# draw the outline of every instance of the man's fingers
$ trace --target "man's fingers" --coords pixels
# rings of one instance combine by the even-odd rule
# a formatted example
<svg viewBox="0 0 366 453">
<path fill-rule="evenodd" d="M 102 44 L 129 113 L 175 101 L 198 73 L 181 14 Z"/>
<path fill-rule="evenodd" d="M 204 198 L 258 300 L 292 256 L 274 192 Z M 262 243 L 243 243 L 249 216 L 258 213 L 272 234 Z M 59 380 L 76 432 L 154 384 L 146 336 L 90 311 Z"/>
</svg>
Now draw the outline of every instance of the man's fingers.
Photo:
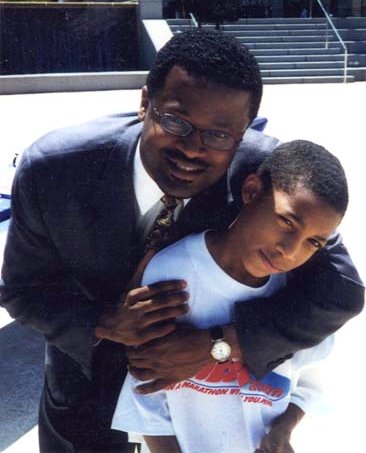
<svg viewBox="0 0 366 453">
<path fill-rule="evenodd" d="M 131 374 L 137 379 L 141 381 L 146 381 L 156 379 L 158 378 L 158 376 L 154 370 L 141 368 L 142 369 L 134 368 L 133 366 L 129 366 L 128 369 Z"/>
<path fill-rule="evenodd" d="M 173 320 L 166 320 L 166 321 L 156 324 L 144 329 L 138 330 L 138 329 L 127 337 L 125 335 L 125 331 L 122 336 L 118 329 L 114 329 L 106 328 L 100 326 L 96 327 L 95 332 L 97 338 L 101 338 L 124 344 L 126 346 L 131 346 L 136 347 L 153 340 L 159 338 L 163 337 L 167 335 L 175 330 L 176 326 Z"/>
<path fill-rule="evenodd" d="M 144 314 L 140 321 L 140 327 L 143 328 L 148 327 L 154 324 L 158 323 L 162 321 L 172 320 L 188 313 L 189 309 L 188 305 L 182 305 L 175 307 L 171 307 L 158 310 L 148 313 Z"/>
<path fill-rule="evenodd" d="M 138 369 L 151 368 L 151 361 L 148 359 L 130 359 L 129 355 L 128 354 L 129 363 L 130 367 Z M 137 377 L 136 375 L 135 377 Z"/>
<path fill-rule="evenodd" d="M 97 339 L 101 339 L 112 340 L 113 334 L 110 329 L 102 327 L 103 326 L 97 326 L 95 329 L 95 335 Z"/>
<path fill-rule="evenodd" d="M 189 295 L 185 292 L 172 292 L 170 293 L 162 294 L 154 297 L 154 298 L 142 301 L 138 301 L 133 305 L 129 308 L 134 311 L 142 311 L 146 313 L 162 309 L 168 307 L 174 307 L 182 305 L 186 305 L 186 300 L 187 302 Z"/>
<path fill-rule="evenodd" d="M 142 345 L 136 348 L 127 348 L 126 351 L 130 364 L 131 362 L 132 364 L 132 360 L 136 361 L 148 359 L 149 359 L 150 352 L 149 354 L 149 348 L 147 348 Z M 150 346 L 150 351 L 151 349 L 151 344 Z"/>
<path fill-rule="evenodd" d="M 136 387 L 135 391 L 140 394 L 147 394 L 155 392 L 163 389 L 169 385 L 170 385 L 174 384 L 178 382 L 176 379 L 156 379 L 155 381 L 145 384 L 139 385 L 141 386 Z"/>
<path fill-rule="evenodd" d="M 134 344 L 134 346 L 138 346 L 153 340 L 159 338 L 163 337 L 174 331 L 176 327 L 174 321 L 165 320 L 167 321 L 162 322 L 158 324 L 155 324 L 147 328 L 140 331 L 139 334 L 139 344 Z"/>
<path fill-rule="evenodd" d="M 147 300 L 153 298 L 161 293 L 178 291 L 177 292 L 182 291 L 186 286 L 186 282 L 182 280 L 172 280 L 168 281 L 159 282 L 130 290 L 127 294 L 124 302 L 128 305 L 133 305 L 138 302 L 142 300 Z"/>
</svg>

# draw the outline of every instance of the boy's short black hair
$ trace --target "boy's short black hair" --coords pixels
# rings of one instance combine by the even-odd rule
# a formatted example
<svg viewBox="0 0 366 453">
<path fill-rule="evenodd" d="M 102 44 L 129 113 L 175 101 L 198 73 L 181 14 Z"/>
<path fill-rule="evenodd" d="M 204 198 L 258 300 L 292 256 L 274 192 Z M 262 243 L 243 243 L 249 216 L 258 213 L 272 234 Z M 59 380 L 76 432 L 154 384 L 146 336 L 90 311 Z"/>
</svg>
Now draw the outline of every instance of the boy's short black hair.
<svg viewBox="0 0 366 453">
<path fill-rule="evenodd" d="M 234 89 L 242 90 L 250 93 L 250 121 L 254 119 L 258 111 L 262 95 L 262 82 L 258 65 L 254 57 L 247 48 L 235 39 L 224 35 L 220 32 L 214 31 L 195 30 L 183 32 L 176 35 L 159 51 L 147 77 L 147 86 L 150 99 L 154 97 L 164 86 L 167 75 L 174 65 L 178 66 L 186 70 L 191 76 L 199 78 L 206 82 Z"/>
<path fill-rule="evenodd" d="M 258 168 L 257 173 L 261 178 L 264 183 L 264 192 L 270 191 L 274 188 L 285 192 L 292 195 L 299 186 L 312 192 L 335 210 L 335 211 L 343 216 L 346 210 L 348 203 L 348 189 L 346 177 L 344 170 L 339 160 L 323 147 L 309 141 L 303 140 L 295 140 L 281 145 L 272 152 L 263 162 Z"/>
</svg>

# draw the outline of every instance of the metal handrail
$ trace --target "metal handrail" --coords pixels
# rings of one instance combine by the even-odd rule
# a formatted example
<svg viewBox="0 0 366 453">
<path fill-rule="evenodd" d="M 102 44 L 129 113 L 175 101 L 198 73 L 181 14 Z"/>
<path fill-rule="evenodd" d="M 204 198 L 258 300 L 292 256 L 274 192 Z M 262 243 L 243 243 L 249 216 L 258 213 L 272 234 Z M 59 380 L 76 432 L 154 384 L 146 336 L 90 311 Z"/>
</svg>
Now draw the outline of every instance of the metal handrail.
<svg viewBox="0 0 366 453">
<path fill-rule="evenodd" d="M 326 38 L 325 47 L 328 48 L 328 23 L 329 23 L 335 34 L 342 46 L 344 50 L 344 83 L 348 82 L 347 81 L 347 77 L 348 55 L 348 50 L 344 42 L 336 28 L 331 18 L 327 12 L 321 1 L 322 0 L 317 0 L 317 1 L 325 16 L 327 20 Z M 311 3 L 312 5 L 312 0 Z"/>
<path fill-rule="evenodd" d="M 192 13 L 190 11 L 189 15 L 194 27 L 197 28 L 199 28 L 198 22 L 197 21 Z"/>
</svg>

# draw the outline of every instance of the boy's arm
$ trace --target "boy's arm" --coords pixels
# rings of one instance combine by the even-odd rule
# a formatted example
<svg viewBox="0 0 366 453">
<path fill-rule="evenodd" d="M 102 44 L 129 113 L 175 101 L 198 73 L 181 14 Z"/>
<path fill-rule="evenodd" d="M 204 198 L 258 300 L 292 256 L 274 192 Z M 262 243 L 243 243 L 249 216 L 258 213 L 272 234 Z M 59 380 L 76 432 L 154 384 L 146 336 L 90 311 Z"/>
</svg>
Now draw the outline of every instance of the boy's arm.
<svg viewBox="0 0 366 453">
<path fill-rule="evenodd" d="M 181 453 L 181 450 L 179 446 L 177 441 L 176 436 L 144 436 L 144 439 L 151 453 Z"/>
<path fill-rule="evenodd" d="M 328 356 L 332 349 L 334 341 L 334 336 L 330 336 L 320 344 L 315 347 L 300 352 L 293 357 L 292 362 L 292 366 L 294 374 L 292 380 L 295 384 L 290 396 L 290 401 L 288 406 L 284 413 L 275 418 L 268 433 L 263 438 L 259 447 L 254 453 L 295 453 L 290 443 L 291 434 L 306 413 L 314 411 L 322 402 L 323 381 L 322 376 L 322 363 Z"/>
<path fill-rule="evenodd" d="M 236 333 L 242 350 L 243 359 L 257 378 L 262 377 L 297 351 L 319 344 L 322 340 L 334 332 L 363 309 L 364 303 L 364 287 L 339 235 L 335 235 L 326 247 L 301 267 L 291 272 L 286 287 L 264 300 L 260 299 L 236 305 L 235 318 Z"/>
<path fill-rule="evenodd" d="M 275 419 L 269 432 L 264 437 L 261 442 L 260 447 L 253 453 L 295 453 L 290 443 L 291 434 L 293 430 L 303 417 L 305 412 L 296 405 L 290 402 L 285 412 Z"/>
</svg>

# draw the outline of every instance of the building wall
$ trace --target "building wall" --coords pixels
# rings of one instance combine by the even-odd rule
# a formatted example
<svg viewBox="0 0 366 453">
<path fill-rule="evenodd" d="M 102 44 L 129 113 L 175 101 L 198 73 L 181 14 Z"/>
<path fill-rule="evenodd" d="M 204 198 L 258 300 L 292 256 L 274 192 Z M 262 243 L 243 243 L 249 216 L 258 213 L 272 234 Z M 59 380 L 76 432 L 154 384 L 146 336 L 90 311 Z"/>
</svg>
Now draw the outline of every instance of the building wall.
<svg viewBox="0 0 366 453">
<path fill-rule="evenodd" d="M 309 13 L 311 12 L 313 16 L 322 16 L 323 14 L 321 9 L 318 4 L 317 0 L 257 0 L 257 3 L 263 3 L 270 8 L 272 17 L 299 17 L 304 9 L 305 7 Z M 322 0 L 323 5 L 332 15 L 341 17 L 352 16 L 357 17 L 366 15 L 366 0 Z M 246 0 L 243 0 L 243 4 L 245 4 Z"/>
</svg>

